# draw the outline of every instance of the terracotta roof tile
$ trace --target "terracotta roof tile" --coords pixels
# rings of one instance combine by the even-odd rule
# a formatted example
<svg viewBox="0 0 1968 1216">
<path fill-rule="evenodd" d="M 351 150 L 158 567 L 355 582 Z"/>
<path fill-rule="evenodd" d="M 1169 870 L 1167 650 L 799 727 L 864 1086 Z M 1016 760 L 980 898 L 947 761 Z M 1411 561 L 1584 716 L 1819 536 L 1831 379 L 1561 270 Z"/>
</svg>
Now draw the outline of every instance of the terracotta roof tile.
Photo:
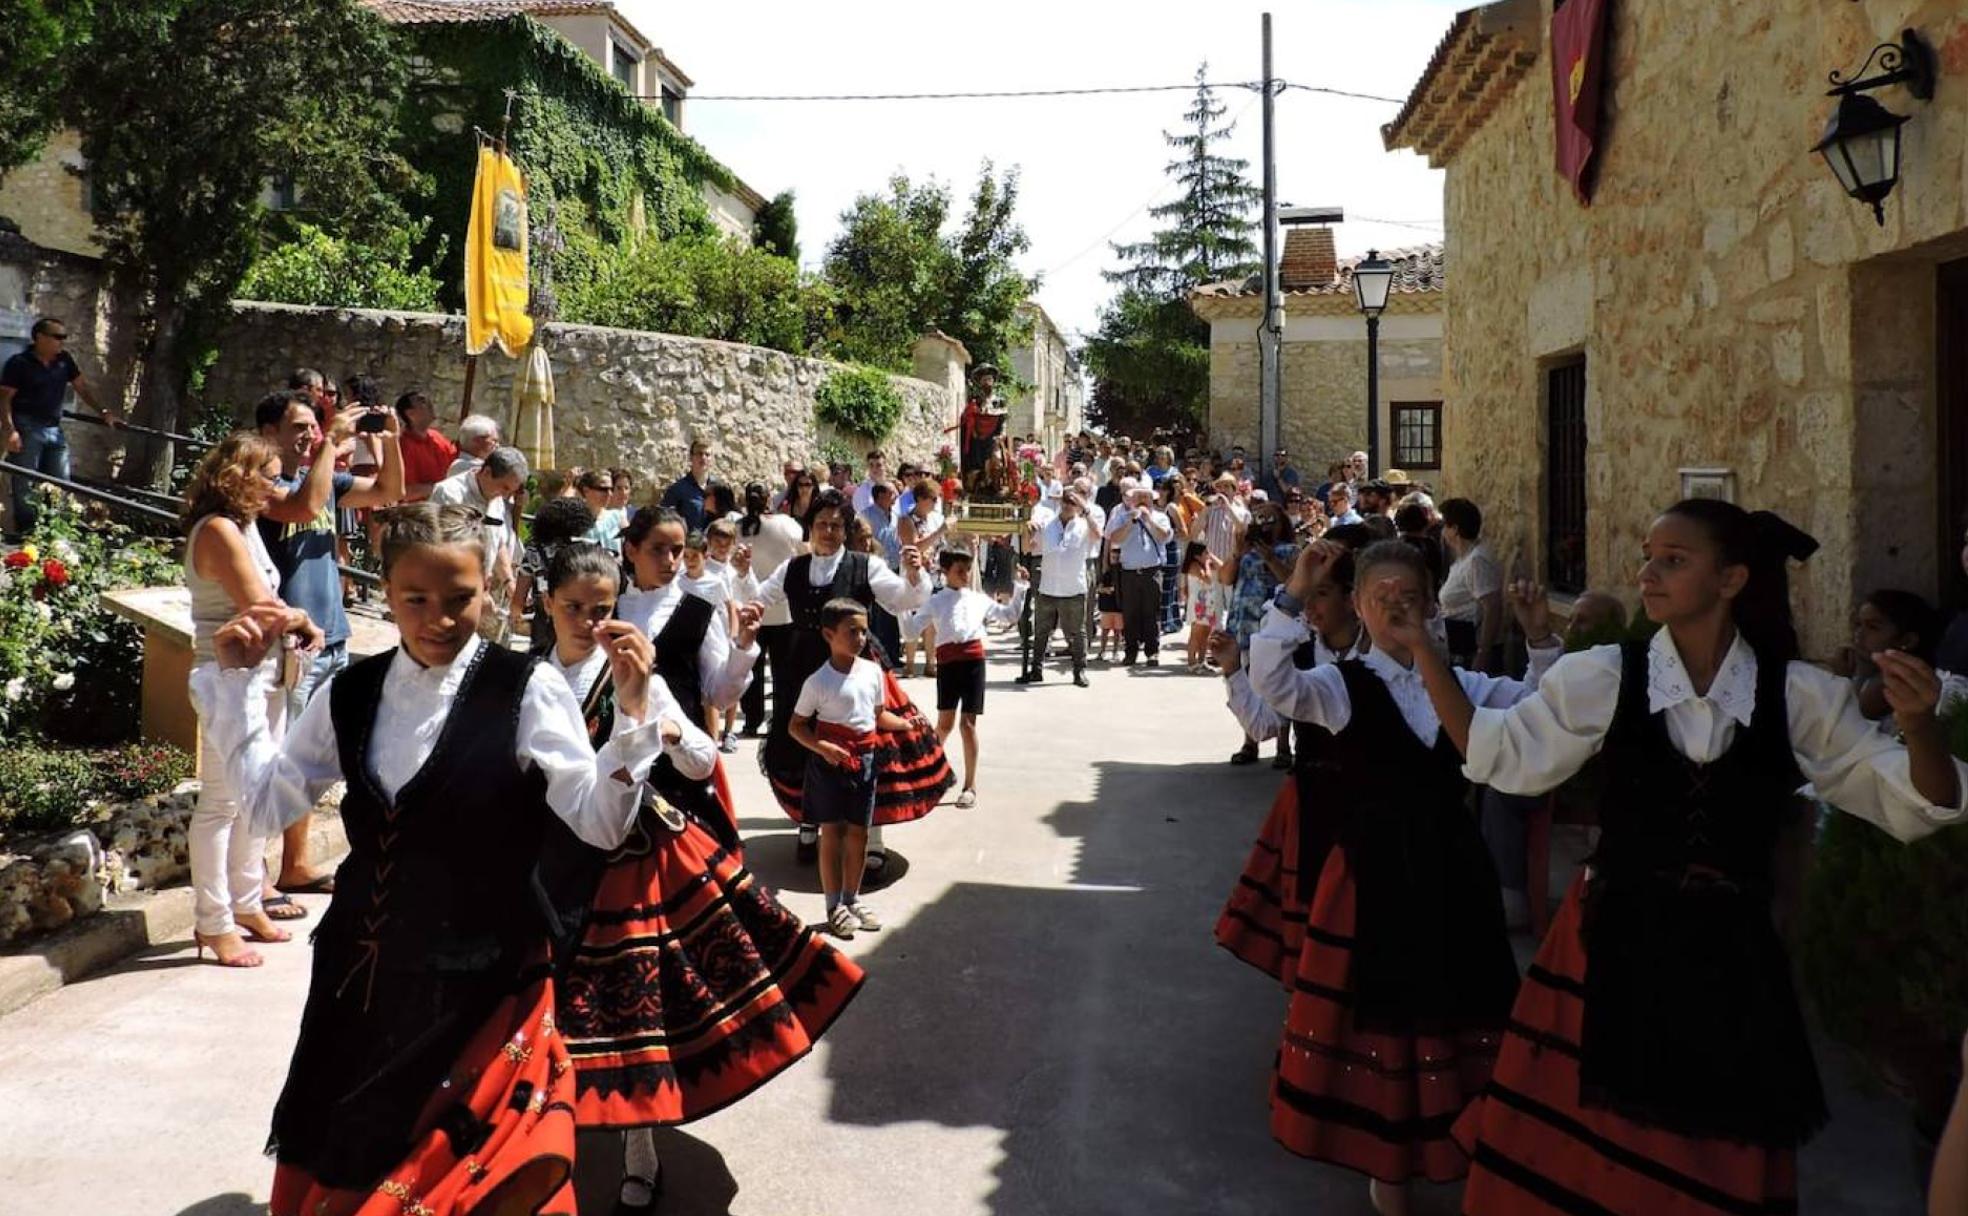
<svg viewBox="0 0 1968 1216">
<path fill-rule="evenodd" d="M 1382 256 L 1394 266 L 1396 272 L 1389 294 L 1415 294 L 1446 291 L 1445 245 L 1438 243 L 1382 252 Z M 1262 295 L 1262 276 L 1254 274 L 1246 279 L 1205 284 L 1190 292 L 1192 298 L 1235 298 Z M 1280 293 L 1285 297 L 1351 295 L 1353 270 L 1365 257 L 1355 256 L 1339 260 L 1337 276 L 1333 283 Z"/>
<path fill-rule="evenodd" d="M 1396 118 L 1382 127 L 1383 143 L 1390 151 L 1407 147 L 1425 155 L 1436 168 L 1445 165 L 1536 63 L 1543 49 L 1543 0 L 1494 0 L 1487 4 L 1458 13 Z"/>
<path fill-rule="evenodd" d="M 605 14 L 614 12 L 613 0 L 361 0 L 362 4 L 388 23 L 409 25 L 442 23 L 457 24 L 499 20 L 521 15 L 540 17 Z"/>
</svg>

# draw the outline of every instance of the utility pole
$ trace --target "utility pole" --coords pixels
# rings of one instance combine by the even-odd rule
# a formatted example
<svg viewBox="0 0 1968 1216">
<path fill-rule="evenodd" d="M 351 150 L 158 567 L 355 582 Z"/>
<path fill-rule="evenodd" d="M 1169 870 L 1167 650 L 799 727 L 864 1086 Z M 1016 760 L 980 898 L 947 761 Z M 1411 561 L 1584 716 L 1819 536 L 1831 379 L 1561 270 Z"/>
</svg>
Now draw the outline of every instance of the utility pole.
<svg viewBox="0 0 1968 1216">
<path fill-rule="evenodd" d="M 1262 468 L 1281 443 L 1282 328 L 1280 324 L 1281 305 L 1277 243 L 1278 213 L 1275 143 L 1275 84 L 1273 75 L 1271 13 L 1265 12 L 1262 17 L 1263 282 L 1264 309 L 1258 332 L 1260 385 L 1257 467 Z"/>
</svg>

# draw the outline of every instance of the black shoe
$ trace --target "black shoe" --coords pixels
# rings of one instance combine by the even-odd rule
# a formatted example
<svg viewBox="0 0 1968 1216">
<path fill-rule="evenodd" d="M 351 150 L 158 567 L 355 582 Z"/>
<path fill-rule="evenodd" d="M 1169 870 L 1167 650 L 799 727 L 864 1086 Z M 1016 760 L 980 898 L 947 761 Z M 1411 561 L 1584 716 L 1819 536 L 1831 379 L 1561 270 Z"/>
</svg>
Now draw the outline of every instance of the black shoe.
<svg viewBox="0 0 1968 1216">
<path fill-rule="evenodd" d="M 1083 688 L 1089 687 L 1089 682 L 1083 669 L 1076 669 L 1073 674 L 1073 683 L 1076 687 Z"/>
<path fill-rule="evenodd" d="M 1044 680 L 1043 670 L 1039 669 L 1035 669 L 1023 676 L 1024 682 L 1033 685 L 1043 684 Z"/>
<path fill-rule="evenodd" d="M 1125 668 L 1131 668 L 1136 666 L 1138 660 L 1136 653 L 1128 653 L 1120 665 Z"/>
<path fill-rule="evenodd" d="M 1157 668 L 1161 665 L 1158 655 L 1150 655 L 1145 662 L 1148 668 Z"/>
<path fill-rule="evenodd" d="M 811 841 L 802 836 L 797 840 L 795 855 L 796 864 L 805 865 L 812 865 L 817 863 L 818 851 L 818 841 L 817 836 Z"/>
<path fill-rule="evenodd" d="M 1038 673 L 1027 671 L 1014 678 L 1014 683 L 1022 685 L 1025 685 L 1037 682 L 1038 678 Z"/>
<path fill-rule="evenodd" d="M 1281 751 L 1274 758 L 1272 764 L 1273 770 L 1284 771 L 1291 769 L 1293 765 L 1293 758 L 1290 752 Z"/>
<path fill-rule="evenodd" d="M 645 1204 L 633 1204 L 618 1196 L 614 1211 L 615 1216 L 642 1216 L 656 1211 L 663 1197 L 664 1191 L 664 1172 L 659 1168 L 655 1179 L 625 1177 L 623 1181 L 641 1181 L 649 1190 L 652 1198 Z"/>
<path fill-rule="evenodd" d="M 1260 757 L 1254 745 L 1244 748 L 1233 754 L 1229 761 L 1233 765 L 1243 766 L 1256 763 Z"/>
</svg>

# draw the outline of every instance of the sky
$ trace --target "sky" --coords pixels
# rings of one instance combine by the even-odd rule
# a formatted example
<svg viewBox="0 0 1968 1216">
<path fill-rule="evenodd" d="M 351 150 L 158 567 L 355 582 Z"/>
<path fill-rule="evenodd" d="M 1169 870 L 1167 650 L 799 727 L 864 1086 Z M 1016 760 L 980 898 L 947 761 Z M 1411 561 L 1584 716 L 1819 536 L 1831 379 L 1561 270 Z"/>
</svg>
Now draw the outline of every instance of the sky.
<svg viewBox="0 0 1968 1216">
<path fill-rule="evenodd" d="M 763 0 L 741 7 L 617 0 L 618 8 L 695 81 L 685 112 L 685 130 L 762 195 L 795 190 L 803 262 L 815 267 L 856 195 L 880 190 L 893 172 L 947 182 L 961 203 L 985 159 L 1022 171 L 1018 215 L 1032 243 L 1022 268 L 1042 278 L 1037 298 L 1073 342 L 1092 330 L 1111 288 L 1100 272 L 1116 267 L 1108 242 L 1144 239 L 1156 226 L 1147 209 L 1172 197 L 1162 131 L 1179 127 L 1190 97 L 1184 92 L 1005 100 L 845 102 L 721 102 L 715 94 L 905 93 L 1187 84 L 1204 61 L 1213 81 L 1246 82 L 1261 77 L 1260 17 L 1273 9 L 1273 75 L 1287 81 L 1404 99 L 1458 10 L 1473 0 L 1332 0 L 1097 3 L 1025 0 L 942 7 L 863 0 L 820 4 Z M 1378 132 L 1398 106 L 1291 90 L 1276 102 L 1279 197 L 1283 205 L 1341 206 L 1348 216 L 1335 234 L 1341 256 L 1440 240 L 1442 177 L 1412 152 L 1387 153 Z M 1261 102 L 1257 90 L 1232 87 L 1218 93 L 1236 124 L 1229 151 L 1250 161 L 1252 184 L 1261 182 Z"/>
</svg>

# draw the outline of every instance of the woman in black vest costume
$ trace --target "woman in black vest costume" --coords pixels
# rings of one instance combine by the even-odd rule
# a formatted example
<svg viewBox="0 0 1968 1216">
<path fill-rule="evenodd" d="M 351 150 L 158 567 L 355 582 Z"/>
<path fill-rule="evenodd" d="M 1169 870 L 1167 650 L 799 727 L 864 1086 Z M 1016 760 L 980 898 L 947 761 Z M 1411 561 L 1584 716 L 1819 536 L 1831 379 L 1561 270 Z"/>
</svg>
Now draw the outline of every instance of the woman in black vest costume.
<svg viewBox="0 0 1968 1216">
<path fill-rule="evenodd" d="M 903 574 L 894 573 L 879 557 L 848 550 L 846 543 L 852 512 L 848 499 L 830 488 L 817 495 L 805 522 L 813 552 L 790 560 L 759 582 L 756 573 L 740 567 L 739 597 L 763 607 L 784 601 L 791 609 L 794 627 L 783 670 L 772 673 L 775 692 L 771 728 L 759 760 L 784 811 L 800 823 L 800 789 L 809 753 L 790 736 L 795 698 L 804 681 L 826 661 L 829 649 L 818 628 L 819 609 L 831 599 L 849 598 L 871 607 L 878 604 L 898 617 L 926 602 L 931 590 L 917 549 L 903 548 Z M 880 844 L 880 825 L 912 821 L 927 814 L 955 782 L 931 724 L 909 700 L 871 638 L 869 656 L 885 667 L 886 708 L 918 725 L 913 731 L 883 736 L 884 750 L 878 764 L 876 824 L 869 841 L 869 878 L 879 880 L 887 860 Z M 803 862 L 816 860 L 817 831 L 801 823 L 797 856 Z"/>
<path fill-rule="evenodd" d="M 401 636 L 399 648 L 352 665 L 315 698 L 279 744 L 269 737 L 262 699 L 249 697 L 250 669 L 279 640 L 280 609 L 257 608 L 223 627 L 214 641 L 218 658 L 191 678 L 207 730 L 260 834 L 273 835 L 308 811 L 335 781 L 349 782 L 341 813 L 351 842 L 333 900 L 317 931 L 309 993 L 288 1077 L 274 1114 L 269 1150 L 278 1160 L 270 1210 L 277 1216 L 342 1216 L 386 1194 L 404 1209 L 446 1216 L 481 1210 L 571 1213 L 575 1084 L 567 1048 L 555 1024 L 550 948 L 562 928 L 535 869 L 545 842 L 560 829 L 595 849 L 619 848 L 638 819 L 641 781 L 658 755 L 682 741 L 676 723 L 647 720 L 650 644 L 622 621 L 596 627 L 618 694 L 615 736 L 596 754 L 567 681 L 530 658 L 483 642 L 476 630 L 486 602 L 480 519 L 467 509 L 419 504 L 382 513 L 380 535 L 386 598 Z"/>
<path fill-rule="evenodd" d="M 1828 1117 L 1785 951 L 1770 912 L 1775 843 L 1806 779 L 1821 800 L 1909 842 L 1961 817 L 1968 770 L 1951 758 L 1934 714 L 1941 684 L 1920 659 L 1893 650 L 1876 655 L 1904 746 L 1866 720 L 1849 682 L 1801 661 L 1788 598 L 1786 560 L 1807 558 L 1817 543 L 1774 516 L 1711 499 L 1677 503 L 1651 525 L 1638 584 L 1647 616 L 1664 627 L 1648 642 L 1601 646 L 1560 660 L 1532 697 L 1506 710 L 1473 709 L 1436 658 L 1418 667 L 1446 731 L 1467 756 L 1470 778 L 1516 795 L 1548 792 L 1598 754 L 1606 769 L 1599 845 L 1550 928 L 1515 1005 L 1490 1086 L 1455 1125 L 1455 1137 L 1474 1158 L 1462 1210 L 1475 1216 L 1545 1212 L 1689 1213 L 1795 1212 L 1795 1151 Z"/>
<path fill-rule="evenodd" d="M 723 611 L 700 596 L 686 592 L 679 576 L 687 534 L 686 520 L 669 507 L 639 510 L 620 536 L 630 584 L 617 605 L 617 616 L 633 624 L 653 641 L 656 650 L 655 669 L 695 726 L 707 727 L 706 707 L 733 710 L 747 689 L 760 651 L 757 642 L 759 612 L 741 607 L 737 637 L 732 636 Z M 718 834 L 737 848 L 737 813 L 721 758 L 710 776 L 729 823 Z"/>
<path fill-rule="evenodd" d="M 559 978 L 559 1026 L 575 1067 L 577 1124 L 582 1128 L 624 1128 L 624 1173 L 619 1212 L 652 1211 L 663 1188 L 651 1128 L 685 1123 L 733 1104 L 804 1056 L 861 987 L 863 971 L 790 914 L 744 867 L 710 780 L 720 753 L 658 675 L 649 680 L 647 718 L 679 723 L 680 741 L 657 762 L 644 788 L 644 805 L 628 843 L 591 871 L 582 934 Z M 554 615 L 556 644 L 543 662 L 562 675 L 579 698 L 592 743 L 602 747 L 615 731 L 614 680 L 596 629 L 614 614 L 622 573 L 616 558 L 597 545 L 577 544 L 558 550 L 547 572 L 547 608 Z"/>
</svg>

